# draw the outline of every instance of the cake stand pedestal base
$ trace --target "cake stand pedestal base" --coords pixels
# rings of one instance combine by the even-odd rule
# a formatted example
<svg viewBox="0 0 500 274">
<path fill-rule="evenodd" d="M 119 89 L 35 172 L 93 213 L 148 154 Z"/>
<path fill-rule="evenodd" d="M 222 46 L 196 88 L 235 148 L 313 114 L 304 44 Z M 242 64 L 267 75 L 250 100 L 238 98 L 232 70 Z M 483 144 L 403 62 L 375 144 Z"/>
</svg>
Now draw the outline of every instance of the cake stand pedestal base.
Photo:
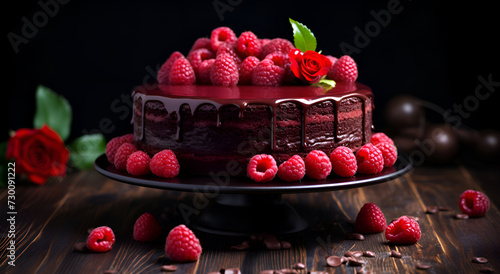
<svg viewBox="0 0 500 274">
<path fill-rule="evenodd" d="M 308 225 L 306 221 L 302 219 L 290 204 L 284 201 L 281 194 L 220 194 L 210 206 L 200 213 L 199 217 L 195 220 L 191 227 L 196 230 L 213 234 L 245 236 L 260 233 L 269 233 L 278 235 L 295 233 L 306 229 Z"/>
</svg>

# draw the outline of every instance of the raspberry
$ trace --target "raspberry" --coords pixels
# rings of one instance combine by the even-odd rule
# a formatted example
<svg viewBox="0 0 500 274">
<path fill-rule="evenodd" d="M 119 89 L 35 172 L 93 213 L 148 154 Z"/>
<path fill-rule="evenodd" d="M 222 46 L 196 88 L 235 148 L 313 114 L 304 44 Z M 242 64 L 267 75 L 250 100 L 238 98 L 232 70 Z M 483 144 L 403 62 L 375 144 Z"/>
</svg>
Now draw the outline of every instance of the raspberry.
<svg viewBox="0 0 500 274">
<path fill-rule="evenodd" d="M 242 60 L 238 54 L 233 46 L 228 44 L 224 44 L 220 46 L 216 53 L 216 58 L 220 55 L 225 53 L 231 55 L 236 65 L 239 66 L 242 62 Z"/>
<path fill-rule="evenodd" d="M 344 55 L 337 60 L 333 65 L 331 70 L 328 74 L 329 78 L 336 81 L 355 82 L 358 76 L 357 66 L 353 59 L 349 55 Z"/>
<path fill-rule="evenodd" d="M 357 169 L 357 163 L 356 158 L 353 152 L 350 148 L 343 146 L 339 146 L 330 154 L 330 158 L 332 165 L 332 171 L 336 174 L 342 177 L 351 177 L 356 173 Z"/>
<path fill-rule="evenodd" d="M 246 32 L 241 33 L 236 43 L 236 48 L 239 53 L 245 56 L 259 56 L 260 53 L 262 48 L 260 41 L 254 33 L 250 31 L 246 31 Z"/>
<path fill-rule="evenodd" d="M 396 244 L 414 244 L 419 240 L 421 236 L 421 232 L 419 224 L 413 219 L 406 216 L 401 216 L 401 217 L 389 224 L 386 229 L 385 234 L 386 239 Z"/>
<path fill-rule="evenodd" d="M 239 80 L 238 84 L 243 85 L 248 85 L 252 84 L 252 78 L 254 70 L 260 62 L 260 61 L 257 57 L 253 56 L 249 56 L 244 59 L 240 66 L 239 75 Z"/>
<path fill-rule="evenodd" d="M 291 49 L 295 49 L 293 43 L 286 39 L 280 38 L 275 38 L 270 41 L 263 46 L 260 55 L 259 54 L 260 59 L 264 59 L 268 54 L 274 53 L 276 52 L 288 55 Z"/>
<path fill-rule="evenodd" d="M 161 226 L 150 212 L 146 212 L 139 217 L 135 222 L 133 229 L 133 236 L 134 240 L 139 241 L 152 241 L 158 238 L 161 234 Z"/>
<path fill-rule="evenodd" d="M 170 84 L 170 72 L 173 65 L 176 60 L 184 57 L 181 52 L 175 51 L 170 56 L 162 65 L 159 70 L 157 75 L 157 79 L 158 83 L 163 84 Z"/>
<path fill-rule="evenodd" d="M 194 85 L 196 81 L 195 73 L 193 68 L 187 59 L 183 57 L 181 57 L 174 62 L 170 71 L 169 79 L 171 85 Z"/>
<path fill-rule="evenodd" d="M 198 239 L 195 235 L 189 228 L 184 225 L 179 225 L 172 229 L 169 233 L 166 239 L 165 250 L 166 254 L 171 260 L 179 262 L 196 261 L 199 257 L 202 251 L 200 243 Z"/>
<path fill-rule="evenodd" d="M 323 151 L 317 150 L 313 150 L 306 156 L 305 161 L 306 174 L 311 178 L 318 180 L 322 180 L 326 178 L 331 172 L 332 166 L 329 158 Z"/>
<path fill-rule="evenodd" d="M 200 84 L 211 84 L 210 73 L 211 70 L 214 63 L 215 63 L 215 59 L 209 59 L 203 61 L 199 64 L 198 71 L 197 82 Z"/>
<path fill-rule="evenodd" d="M 216 51 L 218 50 L 221 45 L 226 44 L 233 45 L 237 42 L 237 38 L 235 34 L 230 28 L 226 27 L 220 27 L 215 29 L 214 29 L 211 34 L 211 41 L 212 49 Z"/>
<path fill-rule="evenodd" d="M 102 226 L 93 229 L 90 233 L 88 237 L 86 242 L 87 248 L 95 252 L 106 252 L 111 250 L 112 246 L 115 242 L 115 236 L 112 229 L 106 226 Z"/>
<path fill-rule="evenodd" d="M 114 165 L 114 160 L 117 149 L 124 143 L 132 143 L 133 141 L 133 134 L 125 134 L 127 135 L 120 136 L 113 138 L 108 142 L 106 146 L 105 153 L 109 162 Z"/>
<path fill-rule="evenodd" d="M 247 167 L 247 172 L 250 178 L 257 182 L 262 183 L 268 182 L 272 180 L 275 176 L 278 170 L 276 162 L 273 156 L 265 154 L 259 154 L 253 156 L 250 161 Z"/>
<path fill-rule="evenodd" d="M 261 39 L 259 39 L 259 41 L 261 45 L 261 47 L 263 47 L 271 41 L 271 39 L 263 38 Z"/>
<path fill-rule="evenodd" d="M 150 159 L 149 155 L 146 153 L 142 151 L 135 151 L 128 157 L 126 165 L 126 169 L 129 174 L 137 176 L 145 175 L 149 173 L 150 173 L 149 165 Z"/>
<path fill-rule="evenodd" d="M 197 79 L 199 76 L 199 66 L 203 61 L 207 60 L 212 59 L 215 57 L 212 51 L 209 50 L 205 48 L 200 48 L 189 53 L 187 57 L 186 57 L 193 69 Z"/>
<path fill-rule="evenodd" d="M 170 149 L 165 149 L 155 154 L 152 158 L 149 165 L 151 171 L 154 175 L 165 178 L 172 178 L 178 175 L 180 168 L 178 161 L 174 153 Z"/>
<path fill-rule="evenodd" d="M 386 229 L 387 225 L 385 217 L 381 210 L 376 204 L 372 203 L 365 203 L 359 212 L 356 218 L 354 225 L 354 229 L 356 232 L 366 234 L 383 232 Z"/>
<path fill-rule="evenodd" d="M 382 153 L 379 149 L 372 144 L 368 143 L 361 147 L 356 154 L 356 158 L 358 166 L 358 172 L 364 174 L 374 174 L 378 173 L 382 171 L 384 167 L 384 161 Z"/>
<path fill-rule="evenodd" d="M 396 146 L 388 142 L 382 142 L 375 145 L 375 147 L 376 147 L 382 152 L 384 164 L 384 167 L 389 167 L 393 166 L 397 159 L 397 150 Z"/>
<path fill-rule="evenodd" d="M 238 82 L 239 78 L 238 68 L 231 55 L 226 53 L 222 53 L 217 56 L 210 72 L 210 78 L 213 85 L 226 86 L 236 86 Z"/>
<path fill-rule="evenodd" d="M 305 164 L 303 159 L 298 155 L 294 155 L 289 159 L 285 162 L 280 165 L 278 169 L 278 173 L 277 174 L 279 178 L 285 181 L 296 181 L 300 180 L 304 177 L 305 173 Z"/>
<path fill-rule="evenodd" d="M 488 210 L 489 210 L 490 204 L 488 197 L 484 193 L 477 191 L 469 189 L 462 193 L 459 199 L 459 206 L 462 212 L 472 217 L 479 217 L 485 215 Z"/>
<path fill-rule="evenodd" d="M 252 84 L 260 86 L 278 86 L 282 84 L 286 74 L 285 68 L 275 64 L 272 59 L 263 59 L 257 66 L 254 71 L 252 78 Z"/>
<path fill-rule="evenodd" d="M 203 48 L 207 49 L 211 51 L 213 50 L 211 45 L 211 41 L 210 38 L 202 37 L 203 38 L 198 38 L 193 45 L 188 54 L 189 54 L 193 51 L 198 49 Z"/>
<path fill-rule="evenodd" d="M 116 169 L 120 170 L 124 170 L 126 169 L 128 157 L 134 152 L 137 151 L 136 146 L 130 143 L 123 143 L 117 150 L 114 159 L 114 165 Z"/>
<path fill-rule="evenodd" d="M 384 133 L 382 132 L 377 132 L 379 133 L 374 133 L 371 137 L 370 142 L 374 145 L 375 145 L 382 142 L 388 142 L 392 144 L 394 144 L 393 140 Z"/>
</svg>

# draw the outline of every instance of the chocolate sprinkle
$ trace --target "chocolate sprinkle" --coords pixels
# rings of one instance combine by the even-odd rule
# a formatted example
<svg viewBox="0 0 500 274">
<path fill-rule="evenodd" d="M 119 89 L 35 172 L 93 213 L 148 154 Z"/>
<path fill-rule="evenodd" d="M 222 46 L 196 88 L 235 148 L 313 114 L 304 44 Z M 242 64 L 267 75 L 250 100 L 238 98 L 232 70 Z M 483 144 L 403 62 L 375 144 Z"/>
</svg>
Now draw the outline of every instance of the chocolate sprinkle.
<svg viewBox="0 0 500 274">
<path fill-rule="evenodd" d="M 363 235 L 359 233 L 351 233 L 346 235 L 347 239 L 354 240 L 359 240 L 361 241 L 365 239 L 364 235 Z"/>
<path fill-rule="evenodd" d="M 391 257 L 400 258 L 402 257 L 402 254 L 399 252 L 395 250 L 391 250 L 391 254 L 390 255 Z"/>
<path fill-rule="evenodd" d="M 177 266 L 173 265 L 165 265 L 161 266 L 161 271 L 164 272 L 175 272 L 177 270 Z"/>
<path fill-rule="evenodd" d="M 333 267 L 337 267 L 341 265 L 344 261 L 343 258 L 338 256 L 333 255 L 328 257 L 327 256 L 326 261 L 327 265 Z"/>
<path fill-rule="evenodd" d="M 239 250 L 237 251 L 247 250 L 251 247 L 249 241 L 244 241 L 240 244 L 236 245 L 230 247 L 231 250 Z"/>
<path fill-rule="evenodd" d="M 348 257 L 347 262 L 348 265 L 351 266 L 361 266 L 367 262 L 360 260 L 359 260 L 353 257 Z"/>
<path fill-rule="evenodd" d="M 364 253 L 363 251 L 363 256 L 368 257 L 375 257 L 375 253 L 372 251 L 365 251 Z"/>
<path fill-rule="evenodd" d="M 307 267 L 302 263 L 299 262 L 295 263 L 292 267 L 292 268 L 297 269 L 304 269 Z"/>
<path fill-rule="evenodd" d="M 482 257 L 474 257 L 472 260 L 473 263 L 477 263 L 484 264 L 488 262 L 488 260 L 486 258 Z"/>
<path fill-rule="evenodd" d="M 282 240 L 280 241 L 281 247 L 281 249 L 290 249 L 291 247 L 291 243 L 287 241 Z"/>
<path fill-rule="evenodd" d="M 457 219 L 461 219 L 464 220 L 469 218 L 470 217 L 466 214 L 459 214 L 461 213 L 455 215 L 456 220 Z"/>
<path fill-rule="evenodd" d="M 438 212 L 438 207 L 436 206 L 428 206 L 426 212 L 426 213 L 430 214 L 434 214 Z"/>
<path fill-rule="evenodd" d="M 427 264 L 417 263 L 416 266 L 417 269 L 426 270 L 431 268 L 432 266 Z"/>
</svg>

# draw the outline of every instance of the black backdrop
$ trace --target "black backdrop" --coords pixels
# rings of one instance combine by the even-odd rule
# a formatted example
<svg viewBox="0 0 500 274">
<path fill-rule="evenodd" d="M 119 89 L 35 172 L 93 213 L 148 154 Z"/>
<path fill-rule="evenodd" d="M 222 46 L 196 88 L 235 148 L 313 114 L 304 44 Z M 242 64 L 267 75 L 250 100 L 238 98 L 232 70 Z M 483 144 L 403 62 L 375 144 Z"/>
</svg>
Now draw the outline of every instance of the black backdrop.
<svg viewBox="0 0 500 274">
<path fill-rule="evenodd" d="M 348 47 L 359 68 L 359 81 L 371 86 L 375 95 L 375 127 L 380 130 L 384 126 L 383 109 L 388 100 L 398 94 L 407 93 L 450 110 L 465 103 L 469 108 L 463 122 L 474 129 L 499 128 L 498 114 L 492 114 L 500 98 L 495 85 L 500 79 L 498 44 L 499 23 L 493 2 L 489 4 L 466 2 L 449 4 L 442 1 L 336 1 L 314 2 L 227 0 L 188 1 L 178 2 L 153 0 L 141 1 L 126 0 L 118 1 L 41 0 L 37 1 L 8 1 L 2 10 L 4 23 L 5 84 L 1 109 L 7 119 L 3 121 L 2 140 L 8 138 L 8 131 L 24 127 L 32 127 L 32 118 L 35 111 L 34 93 L 37 85 L 42 84 L 65 96 L 73 107 L 72 139 L 88 132 L 101 132 L 108 138 L 131 131 L 130 121 L 129 96 L 133 87 L 153 79 L 155 71 L 173 51 L 178 50 L 186 54 L 196 38 L 210 35 L 211 30 L 219 26 L 229 26 L 238 34 L 249 29 L 262 38 L 282 37 L 292 39 L 289 17 L 305 24 L 314 32 L 323 53 L 338 56 L 343 55 Z M 481 88 L 479 94 L 474 93 L 481 82 L 480 77 L 489 80 L 491 90 Z"/>
</svg>

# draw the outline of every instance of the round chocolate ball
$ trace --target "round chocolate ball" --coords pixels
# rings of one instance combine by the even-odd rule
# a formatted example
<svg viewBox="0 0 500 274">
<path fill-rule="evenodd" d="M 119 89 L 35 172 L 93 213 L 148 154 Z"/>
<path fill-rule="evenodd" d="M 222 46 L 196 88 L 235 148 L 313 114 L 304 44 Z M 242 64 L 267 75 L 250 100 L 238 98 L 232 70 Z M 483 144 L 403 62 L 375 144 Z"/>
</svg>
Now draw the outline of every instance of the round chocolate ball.
<svg viewBox="0 0 500 274">
<path fill-rule="evenodd" d="M 449 125 L 445 124 L 440 124 L 438 125 L 434 125 L 427 127 L 426 132 L 424 137 L 419 144 L 419 147 L 426 156 L 426 160 L 431 163 L 442 164 L 451 162 L 458 152 L 459 148 L 459 141 L 457 136 L 454 130 Z"/>
<path fill-rule="evenodd" d="M 498 160 L 500 156 L 500 131 L 496 130 L 484 130 L 477 133 L 476 143 L 475 148 L 476 146 L 476 151 L 478 155 L 481 159 L 479 160 L 487 161 Z"/>
<path fill-rule="evenodd" d="M 385 119 L 388 127 L 394 128 L 411 127 L 416 127 L 421 126 L 423 121 L 425 121 L 425 116 L 423 108 L 421 107 L 418 99 L 412 96 L 408 95 L 398 95 L 390 100 L 387 104 L 385 110 Z"/>
</svg>

